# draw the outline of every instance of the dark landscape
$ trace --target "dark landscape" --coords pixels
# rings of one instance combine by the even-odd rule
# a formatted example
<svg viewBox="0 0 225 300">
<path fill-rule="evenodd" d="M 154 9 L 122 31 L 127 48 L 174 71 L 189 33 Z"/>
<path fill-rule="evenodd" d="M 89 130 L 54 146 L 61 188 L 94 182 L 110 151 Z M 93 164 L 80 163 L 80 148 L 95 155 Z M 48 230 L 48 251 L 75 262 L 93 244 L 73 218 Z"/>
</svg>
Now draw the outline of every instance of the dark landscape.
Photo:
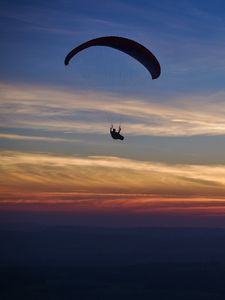
<svg viewBox="0 0 225 300">
<path fill-rule="evenodd" d="M 225 299 L 225 229 L 168 228 L 90 228 L 66 226 L 58 226 L 31 224 L 11 224 L 2 226 L 0 233 L 0 238 L 3 242 L 0 249 L 1 277 L 1 299 Z"/>
</svg>

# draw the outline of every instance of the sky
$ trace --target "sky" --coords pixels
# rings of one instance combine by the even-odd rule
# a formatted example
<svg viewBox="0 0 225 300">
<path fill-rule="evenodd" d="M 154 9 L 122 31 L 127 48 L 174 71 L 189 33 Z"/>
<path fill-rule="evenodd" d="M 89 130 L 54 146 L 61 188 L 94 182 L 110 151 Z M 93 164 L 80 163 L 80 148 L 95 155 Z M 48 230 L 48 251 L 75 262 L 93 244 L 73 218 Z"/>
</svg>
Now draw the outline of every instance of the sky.
<svg viewBox="0 0 225 300">
<path fill-rule="evenodd" d="M 225 227 L 225 120 L 225 89 L 224 85 L 225 67 L 225 9 L 223 1 L 166 0 L 152 1 L 114 0 L 104 1 L 100 0 L 10 1 L 1 0 L 0 23 L 0 62 L 1 66 L 0 75 L 0 183 L 0 216 L 6 216 L 4 220 L 12 221 L 15 211 L 24 221 L 24 213 L 45 212 L 70 213 L 77 221 L 81 215 L 83 224 L 113 225 L 120 224 L 132 226 L 144 225 Z M 153 81 L 145 68 L 131 57 L 109 47 L 93 47 L 79 54 L 68 67 L 64 65 L 64 58 L 71 49 L 92 38 L 112 35 L 130 38 L 142 44 L 153 52 L 161 64 L 161 76 Z M 111 122 L 116 127 L 121 124 L 124 142 L 112 140 L 108 132 Z"/>
</svg>

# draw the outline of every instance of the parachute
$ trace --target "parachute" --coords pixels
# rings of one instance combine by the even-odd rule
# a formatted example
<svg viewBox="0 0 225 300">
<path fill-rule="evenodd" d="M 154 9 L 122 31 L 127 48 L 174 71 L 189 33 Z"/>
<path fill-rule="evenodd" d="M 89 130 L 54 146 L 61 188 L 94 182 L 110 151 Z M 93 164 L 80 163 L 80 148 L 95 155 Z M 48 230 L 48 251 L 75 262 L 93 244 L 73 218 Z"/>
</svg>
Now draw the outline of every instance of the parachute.
<svg viewBox="0 0 225 300">
<path fill-rule="evenodd" d="M 159 63 L 157 59 L 147 48 L 133 40 L 128 39 L 123 37 L 111 36 L 105 36 L 107 37 L 102 37 L 90 40 L 76 47 L 68 53 L 64 61 L 65 65 L 68 65 L 71 59 L 77 54 L 83 50 L 93 46 L 104 46 L 113 48 L 123 52 L 129 55 L 138 61 L 148 70 L 151 75 L 152 79 L 155 79 L 159 77 L 161 72 L 161 68 Z"/>
</svg>

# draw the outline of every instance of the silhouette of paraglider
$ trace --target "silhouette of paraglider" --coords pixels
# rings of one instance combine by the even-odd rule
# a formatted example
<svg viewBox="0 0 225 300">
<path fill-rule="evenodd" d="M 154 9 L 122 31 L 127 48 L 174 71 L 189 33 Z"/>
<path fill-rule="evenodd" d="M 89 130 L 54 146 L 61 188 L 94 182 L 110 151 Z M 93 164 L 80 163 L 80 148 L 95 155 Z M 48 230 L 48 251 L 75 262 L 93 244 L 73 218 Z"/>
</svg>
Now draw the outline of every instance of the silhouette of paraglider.
<svg viewBox="0 0 225 300">
<path fill-rule="evenodd" d="M 104 46 L 116 49 L 125 53 L 129 55 L 141 63 L 148 71 L 153 79 L 159 78 L 161 72 L 161 68 L 159 63 L 157 59 L 151 51 L 142 45 L 135 41 L 127 38 L 115 36 L 104 36 L 106 37 L 101 37 L 93 39 L 81 44 L 70 51 L 65 58 L 64 62 L 67 66 L 70 62 L 77 54 L 86 49 L 95 46 Z M 113 139 L 118 139 L 123 140 L 124 138 L 121 134 L 120 136 L 121 127 L 116 131 L 111 125 L 110 132 Z"/>
</svg>

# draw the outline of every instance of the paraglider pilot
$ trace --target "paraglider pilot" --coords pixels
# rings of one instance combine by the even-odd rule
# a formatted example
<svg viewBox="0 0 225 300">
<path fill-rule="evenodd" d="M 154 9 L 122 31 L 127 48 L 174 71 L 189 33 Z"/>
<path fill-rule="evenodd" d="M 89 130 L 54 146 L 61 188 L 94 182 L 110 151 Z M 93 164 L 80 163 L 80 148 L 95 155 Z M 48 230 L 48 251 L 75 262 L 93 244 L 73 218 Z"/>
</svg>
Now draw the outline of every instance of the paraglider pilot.
<svg viewBox="0 0 225 300">
<path fill-rule="evenodd" d="M 125 138 L 120 134 L 121 130 L 121 129 L 120 125 L 117 132 L 115 128 L 113 128 L 113 123 L 110 128 L 110 133 L 113 139 L 118 139 L 122 140 Z"/>
</svg>

